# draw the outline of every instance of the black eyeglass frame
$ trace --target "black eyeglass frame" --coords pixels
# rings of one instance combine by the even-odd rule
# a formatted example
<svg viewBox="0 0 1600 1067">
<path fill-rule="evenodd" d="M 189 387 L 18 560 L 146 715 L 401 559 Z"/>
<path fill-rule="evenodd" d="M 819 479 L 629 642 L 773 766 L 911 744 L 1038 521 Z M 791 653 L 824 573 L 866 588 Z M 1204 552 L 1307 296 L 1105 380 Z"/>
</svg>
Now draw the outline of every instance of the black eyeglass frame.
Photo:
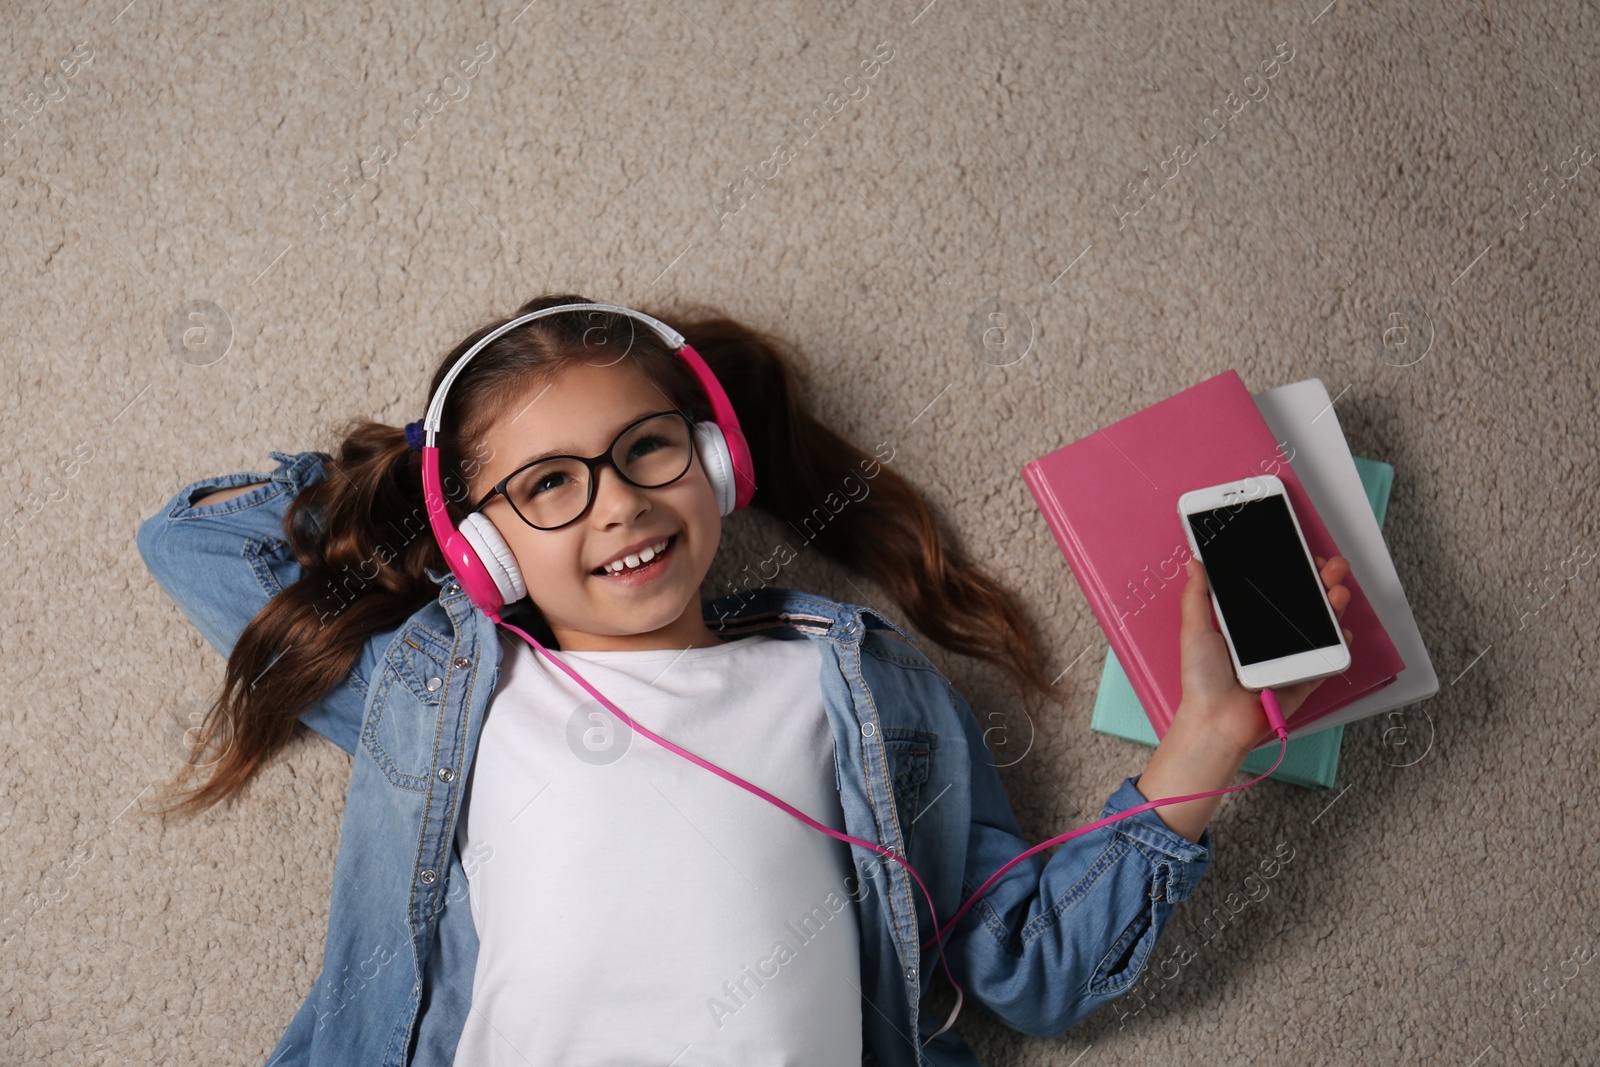
<svg viewBox="0 0 1600 1067">
<path fill-rule="evenodd" d="M 693 465 L 695 447 L 693 419 L 681 410 L 672 409 L 644 415 L 630 423 L 619 432 L 604 452 L 594 457 L 584 457 L 573 455 L 550 456 L 531 461 L 508 474 L 497 483 L 469 510 L 469 514 L 481 511 L 496 495 L 504 497 L 515 515 L 531 528 L 544 531 L 559 530 L 581 520 L 591 509 L 597 492 L 599 467 L 609 466 L 628 484 L 641 489 L 661 488 L 680 480 Z M 506 487 L 512 479 L 526 470 L 537 465 L 564 459 L 574 460 L 587 466 L 588 481 L 587 498 L 583 509 L 572 519 L 557 526 L 545 527 L 538 526 L 522 515 L 506 491 Z M 675 415 L 685 423 L 689 446 L 689 459 L 682 471 L 671 479 L 656 485 L 641 485 L 630 478 L 613 459 L 613 452 L 624 436 L 639 425 L 665 415 Z"/>
</svg>

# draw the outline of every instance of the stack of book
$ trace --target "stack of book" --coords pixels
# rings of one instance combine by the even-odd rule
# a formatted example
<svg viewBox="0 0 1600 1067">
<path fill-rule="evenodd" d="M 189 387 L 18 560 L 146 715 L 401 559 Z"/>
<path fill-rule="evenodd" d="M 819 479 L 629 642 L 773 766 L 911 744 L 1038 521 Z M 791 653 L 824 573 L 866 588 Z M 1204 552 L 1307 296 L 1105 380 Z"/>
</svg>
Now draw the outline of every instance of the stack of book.
<svg viewBox="0 0 1600 1067">
<path fill-rule="evenodd" d="M 1290 742 L 1273 777 L 1317 789 L 1333 785 L 1344 725 L 1422 700 L 1438 691 L 1438 680 L 1380 531 L 1395 471 L 1388 464 L 1352 457 L 1324 383 L 1314 378 L 1252 395 L 1231 369 L 1023 466 L 1023 476 L 1109 642 L 1092 721 L 1093 729 L 1154 746 L 1169 726 L 1182 695 L 1178 636 L 1187 542 L 1177 510 L 1177 497 L 1188 490 L 1268 473 L 1282 480 L 1308 545 L 1315 556 L 1341 555 L 1350 562 L 1350 601 L 1341 623 L 1353 633 L 1351 668 L 1324 681 L 1289 720 Z M 1280 744 L 1275 740 L 1249 755 L 1243 769 L 1259 775 L 1276 761 Z"/>
</svg>

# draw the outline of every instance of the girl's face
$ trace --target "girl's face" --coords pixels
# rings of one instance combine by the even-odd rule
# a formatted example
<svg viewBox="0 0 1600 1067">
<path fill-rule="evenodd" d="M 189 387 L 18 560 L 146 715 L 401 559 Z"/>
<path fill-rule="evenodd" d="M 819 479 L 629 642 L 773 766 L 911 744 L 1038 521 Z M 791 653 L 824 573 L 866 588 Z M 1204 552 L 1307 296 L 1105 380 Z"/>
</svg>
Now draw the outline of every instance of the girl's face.
<svg viewBox="0 0 1600 1067">
<path fill-rule="evenodd" d="M 720 643 L 703 622 L 699 592 L 720 541 L 720 513 L 697 451 L 686 474 L 660 488 L 640 489 L 624 481 L 612 465 L 597 470 L 592 506 L 575 522 L 556 530 L 536 530 L 520 518 L 503 495 L 497 495 L 482 509 L 510 547 L 535 605 L 539 608 L 563 650 L 582 651 L 709 647 Z M 608 363 L 569 363 L 548 386 L 534 386 L 487 432 L 488 460 L 471 480 L 470 499 L 477 500 L 501 479 L 534 458 L 552 452 L 591 457 L 607 449 L 622 429 L 644 415 L 673 409 L 674 405 L 630 358 Z M 670 539 L 671 544 L 642 582 L 602 576 L 597 570 L 642 545 Z"/>
</svg>

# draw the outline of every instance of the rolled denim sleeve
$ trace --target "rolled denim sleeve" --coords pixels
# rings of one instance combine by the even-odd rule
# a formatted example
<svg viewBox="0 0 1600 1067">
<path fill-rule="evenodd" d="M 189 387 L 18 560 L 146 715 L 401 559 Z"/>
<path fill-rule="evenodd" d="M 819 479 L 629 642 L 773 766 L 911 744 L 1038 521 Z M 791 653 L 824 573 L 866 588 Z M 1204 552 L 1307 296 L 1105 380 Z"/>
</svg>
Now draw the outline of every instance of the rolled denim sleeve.
<svg viewBox="0 0 1600 1067">
<path fill-rule="evenodd" d="M 245 471 L 199 480 L 184 487 L 139 527 L 136 538 L 140 555 L 154 579 L 212 647 L 226 659 L 244 630 L 271 598 L 299 579 L 302 571 L 284 535 L 285 512 L 297 493 L 325 477 L 324 455 L 316 452 L 287 453 L 270 452 L 277 465 L 272 471 Z M 363 673 L 365 654 L 346 679 L 299 719 L 350 754 L 357 744 L 368 679 Z M 264 482 L 228 500 L 196 507 L 192 501 L 216 490 Z"/>
<path fill-rule="evenodd" d="M 1056 1037 L 1134 986 L 1147 964 L 1176 904 L 1189 897 L 1213 861 L 1210 829 L 1194 842 L 1170 829 L 1151 808 L 1072 839 L 1016 865 L 965 914 L 946 944 L 951 966 L 963 988 L 1010 1027 L 1034 1036 Z M 962 889 L 963 901 L 1000 867 L 1031 846 L 1023 837 L 973 712 L 953 686 L 950 691 L 965 731 L 971 766 L 972 814 Z M 1125 811 L 1147 801 L 1129 776 L 1109 797 L 1099 817 Z"/>
</svg>

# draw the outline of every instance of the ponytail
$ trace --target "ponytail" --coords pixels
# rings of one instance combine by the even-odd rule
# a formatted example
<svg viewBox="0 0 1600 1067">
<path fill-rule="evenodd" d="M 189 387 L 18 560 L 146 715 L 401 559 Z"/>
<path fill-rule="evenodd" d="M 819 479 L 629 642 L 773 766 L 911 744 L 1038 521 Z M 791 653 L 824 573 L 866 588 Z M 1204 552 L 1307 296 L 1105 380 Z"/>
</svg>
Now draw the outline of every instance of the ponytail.
<svg viewBox="0 0 1600 1067">
<path fill-rule="evenodd" d="M 803 401 L 793 369 L 798 361 L 782 340 L 723 317 L 676 325 L 713 370 L 735 408 L 752 453 L 758 487 L 751 503 L 808 537 L 807 543 L 856 574 L 869 574 L 884 586 L 915 628 L 946 649 L 997 664 L 1020 683 L 1050 695 L 1051 683 L 1046 679 L 1015 596 L 980 569 L 960 548 L 949 542 L 917 490 L 886 463 L 892 454 L 868 453 L 819 422 Z"/>
</svg>

